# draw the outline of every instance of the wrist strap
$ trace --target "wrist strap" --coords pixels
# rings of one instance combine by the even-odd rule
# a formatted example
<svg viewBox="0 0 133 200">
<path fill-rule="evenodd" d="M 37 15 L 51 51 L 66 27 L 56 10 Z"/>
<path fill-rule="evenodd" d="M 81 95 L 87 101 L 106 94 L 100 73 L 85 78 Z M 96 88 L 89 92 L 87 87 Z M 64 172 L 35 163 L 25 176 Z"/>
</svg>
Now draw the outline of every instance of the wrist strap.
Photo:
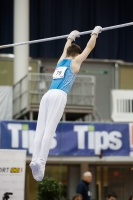
<svg viewBox="0 0 133 200">
<path fill-rule="evenodd" d="M 68 37 L 68 39 L 72 39 L 70 40 L 75 41 L 75 35 L 70 33 Z"/>
</svg>

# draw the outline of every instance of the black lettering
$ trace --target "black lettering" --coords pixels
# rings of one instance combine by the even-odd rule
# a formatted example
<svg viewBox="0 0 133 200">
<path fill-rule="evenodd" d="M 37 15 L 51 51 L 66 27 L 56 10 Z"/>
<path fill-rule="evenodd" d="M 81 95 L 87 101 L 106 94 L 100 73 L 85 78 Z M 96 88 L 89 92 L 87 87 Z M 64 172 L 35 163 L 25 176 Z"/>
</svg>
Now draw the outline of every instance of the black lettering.
<svg viewBox="0 0 133 200">
<path fill-rule="evenodd" d="M 7 168 L 7 173 L 9 170 L 9 168 Z"/>
<path fill-rule="evenodd" d="M 62 72 L 63 71 L 57 71 L 56 75 L 60 75 Z"/>
<path fill-rule="evenodd" d="M 9 168 L 7 168 L 3 167 L 5 168 L 0 168 L 0 172 L 8 172 Z"/>
<path fill-rule="evenodd" d="M 3 168 L 3 172 L 7 171 L 6 170 L 6 168 Z"/>
</svg>

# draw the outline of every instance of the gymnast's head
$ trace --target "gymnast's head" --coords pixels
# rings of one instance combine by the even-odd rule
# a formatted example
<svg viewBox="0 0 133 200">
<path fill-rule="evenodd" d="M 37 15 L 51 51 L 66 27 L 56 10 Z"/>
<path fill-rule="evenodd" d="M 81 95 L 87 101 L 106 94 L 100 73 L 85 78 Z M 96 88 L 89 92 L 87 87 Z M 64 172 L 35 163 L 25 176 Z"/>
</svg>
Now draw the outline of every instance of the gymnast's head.
<svg viewBox="0 0 133 200">
<path fill-rule="evenodd" d="M 67 51 L 66 56 L 67 57 L 75 58 L 77 56 L 82 53 L 82 52 L 81 48 L 77 45 L 73 43 L 72 45 L 68 47 Z"/>
</svg>

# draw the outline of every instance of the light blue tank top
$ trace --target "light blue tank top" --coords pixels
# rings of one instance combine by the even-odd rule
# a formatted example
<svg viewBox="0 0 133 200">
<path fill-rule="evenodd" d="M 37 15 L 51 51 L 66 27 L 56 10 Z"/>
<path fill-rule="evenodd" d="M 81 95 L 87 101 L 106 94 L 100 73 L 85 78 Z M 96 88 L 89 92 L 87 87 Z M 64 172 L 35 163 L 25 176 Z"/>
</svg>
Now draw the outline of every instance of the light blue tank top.
<svg viewBox="0 0 133 200">
<path fill-rule="evenodd" d="M 49 89 L 57 89 L 62 90 L 68 94 L 75 80 L 76 76 L 77 75 L 73 72 L 72 71 L 71 66 L 72 60 L 70 59 L 63 59 L 62 61 L 57 64 L 56 69 L 57 70 L 58 68 L 58 70 L 62 68 L 65 68 L 63 69 L 67 68 L 66 69 L 64 73 L 64 77 L 62 78 L 57 78 L 53 79 Z M 60 66 L 61 68 L 59 68 Z"/>
</svg>

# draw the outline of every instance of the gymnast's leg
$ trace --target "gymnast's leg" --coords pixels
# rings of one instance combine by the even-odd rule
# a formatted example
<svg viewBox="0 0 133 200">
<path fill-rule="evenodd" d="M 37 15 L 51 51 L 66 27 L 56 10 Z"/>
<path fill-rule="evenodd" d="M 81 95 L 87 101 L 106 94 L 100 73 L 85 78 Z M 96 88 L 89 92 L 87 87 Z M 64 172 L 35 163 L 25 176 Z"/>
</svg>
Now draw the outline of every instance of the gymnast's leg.
<svg viewBox="0 0 133 200">
<path fill-rule="evenodd" d="M 49 151 L 52 139 L 58 124 L 61 118 L 64 111 L 65 105 L 66 105 L 67 97 L 66 93 L 60 90 L 51 90 L 48 92 L 49 94 L 47 109 L 47 116 L 45 128 L 45 133 L 44 131 L 42 142 L 40 151 L 39 156 L 37 160 L 38 171 L 38 175 L 35 179 L 39 181 L 41 181 L 43 178 L 44 174 L 45 166 Z"/>
<path fill-rule="evenodd" d="M 39 174 L 37 173 L 36 160 L 38 159 L 40 152 L 41 145 L 43 137 L 45 131 L 45 127 L 47 114 L 47 92 L 42 98 L 40 104 L 38 118 L 36 130 L 33 146 L 33 150 L 32 161 L 31 160 L 30 166 L 32 170 L 33 177 L 37 175 L 35 174 Z"/>
</svg>

